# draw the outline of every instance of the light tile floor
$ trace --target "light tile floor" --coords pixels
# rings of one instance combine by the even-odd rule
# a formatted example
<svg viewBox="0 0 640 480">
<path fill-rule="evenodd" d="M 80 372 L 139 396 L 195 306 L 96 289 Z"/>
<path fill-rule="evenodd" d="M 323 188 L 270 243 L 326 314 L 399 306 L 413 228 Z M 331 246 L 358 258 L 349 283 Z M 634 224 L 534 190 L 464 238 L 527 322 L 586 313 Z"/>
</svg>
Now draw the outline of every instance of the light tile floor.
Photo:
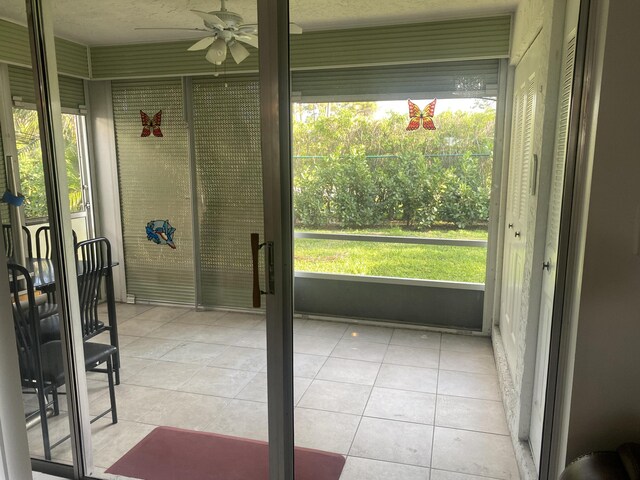
<svg viewBox="0 0 640 480">
<path fill-rule="evenodd" d="M 62 477 L 55 477 L 50 475 L 46 475 L 41 473 L 35 472 L 33 472 L 33 480 L 62 480 Z"/>
<path fill-rule="evenodd" d="M 343 454 L 348 458 L 340 480 L 375 480 L 379 479 L 432 480 L 519 479 L 501 400 L 490 341 L 486 338 L 446 334 L 427 331 L 325 321 L 294 320 L 295 430 L 297 445 Z M 112 478 L 102 472 L 157 426 L 171 426 L 263 440 L 267 439 L 265 320 L 259 314 L 224 312 L 198 312 L 183 308 L 118 304 L 118 317 L 122 360 L 121 385 L 116 387 L 119 423 L 112 426 L 109 416 L 93 424 L 93 449 L 97 475 Z M 91 415 L 96 415 L 109 407 L 105 375 L 89 373 L 88 380 Z M 65 412 L 51 420 L 52 438 L 60 438 L 69 431 Z M 40 429 L 34 426 L 28 433 L 33 454 L 42 454 Z M 70 462 L 69 441 L 53 449 L 55 459 Z M 98 341 L 109 341 L 104 334 Z"/>
</svg>

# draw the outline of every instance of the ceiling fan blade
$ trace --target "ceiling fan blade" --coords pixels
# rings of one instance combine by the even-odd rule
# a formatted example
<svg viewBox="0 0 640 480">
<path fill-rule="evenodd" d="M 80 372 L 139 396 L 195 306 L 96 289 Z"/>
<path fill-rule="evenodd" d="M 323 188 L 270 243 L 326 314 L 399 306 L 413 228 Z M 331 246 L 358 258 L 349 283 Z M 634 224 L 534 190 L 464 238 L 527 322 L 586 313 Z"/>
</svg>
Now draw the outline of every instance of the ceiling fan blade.
<svg viewBox="0 0 640 480">
<path fill-rule="evenodd" d="M 136 30 L 173 30 L 192 31 L 207 32 L 208 30 L 200 28 L 174 28 L 170 27 L 162 28 L 140 27 L 137 27 L 133 29 Z"/>
<path fill-rule="evenodd" d="M 205 57 L 208 62 L 218 65 L 222 64 L 225 60 L 227 55 L 227 45 L 224 39 L 220 39 L 215 40 L 209 49 Z"/>
<path fill-rule="evenodd" d="M 258 30 L 257 24 L 243 24 L 238 30 L 239 32 L 257 34 Z M 303 28 L 297 24 L 293 23 L 289 23 L 289 30 L 290 34 L 303 34 Z"/>
<path fill-rule="evenodd" d="M 236 63 L 239 64 L 251 54 L 249 52 L 243 45 L 236 41 L 233 42 L 229 43 L 228 47 L 231 54 Z"/>
<path fill-rule="evenodd" d="M 303 31 L 302 27 L 294 23 L 290 23 L 289 26 L 289 33 L 292 34 L 301 34 L 304 32 Z"/>
<path fill-rule="evenodd" d="M 192 51 L 203 50 L 212 45 L 215 40 L 216 40 L 216 36 L 212 36 L 210 37 L 206 37 L 198 41 L 194 44 L 188 48 L 188 51 Z"/>
<path fill-rule="evenodd" d="M 257 49 L 259 44 L 258 38 L 256 35 L 250 34 L 236 34 L 235 37 L 237 40 L 252 46 Z"/>
<path fill-rule="evenodd" d="M 219 29 L 224 29 L 228 27 L 228 25 L 216 15 L 210 13 L 197 10 L 190 10 L 195 14 L 205 21 L 205 23 Z"/>
<path fill-rule="evenodd" d="M 241 26 L 237 29 L 237 32 L 244 34 L 257 34 L 257 30 L 258 30 L 256 25 L 250 25 L 246 24 Z"/>
</svg>

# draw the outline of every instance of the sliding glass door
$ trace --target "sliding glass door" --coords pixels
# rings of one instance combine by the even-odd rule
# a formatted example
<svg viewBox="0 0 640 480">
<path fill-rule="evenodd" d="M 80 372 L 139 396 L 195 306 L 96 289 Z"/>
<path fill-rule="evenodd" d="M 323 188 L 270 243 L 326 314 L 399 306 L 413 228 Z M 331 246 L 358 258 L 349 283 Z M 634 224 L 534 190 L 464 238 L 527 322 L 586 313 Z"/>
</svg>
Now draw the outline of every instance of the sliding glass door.
<svg viewBox="0 0 640 480">
<path fill-rule="evenodd" d="M 289 133 L 288 8 L 287 1 L 228 2 L 179 11 L 150 4 L 131 4 L 120 10 L 79 1 L 57 5 L 39 0 L 28 0 L 25 16 L 0 8 L 3 17 L 16 20 L 0 24 L 0 28 L 17 32 L 26 55 L 17 64 L 30 68 L 40 144 L 32 162 L 43 171 L 45 199 L 25 191 L 25 206 L 15 207 L 16 217 L 37 208 L 48 210 L 51 255 L 45 259 L 49 280 L 45 290 L 14 271 L 15 306 L 26 304 L 25 328 L 33 328 L 34 372 L 19 368 L 23 380 L 30 372 L 42 382 L 33 389 L 45 395 L 26 426 L 34 438 L 35 426 L 57 426 L 38 431 L 38 441 L 30 442 L 30 453 L 42 470 L 73 476 L 136 478 L 199 478 L 209 471 L 232 472 L 245 478 L 293 478 L 293 302 L 291 176 Z M 83 171 L 71 168 L 75 177 L 68 179 L 69 119 L 62 114 L 61 100 L 70 94 L 66 77 L 81 79 L 87 121 L 89 164 L 114 173 L 112 178 L 96 177 L 92 199 L 98 213 L 116 209 L 120 225 L 106 224 L 109 215 L 98 215 L 94 233 L 74 238 L 73 215 L 87 206 L 83 190 Z M 49 338 L 41 335 L 49 309 L 57 321 Z M 125 279 L 122 291 L 114 288 L 114 277 Z M 18 111 L 22 115 L 36 120 L 35 111 Z M 41 353 L 55 349 L 55 362 Z M 42 304 L 30 304 L 34 296 L 46 298 Z M 6 103 L 21 108 L 16 95 Z M 53 361 L 61 374 L 49 373 Z M 26 268 L 32 256 L 21 255 Z"/>
</svg>

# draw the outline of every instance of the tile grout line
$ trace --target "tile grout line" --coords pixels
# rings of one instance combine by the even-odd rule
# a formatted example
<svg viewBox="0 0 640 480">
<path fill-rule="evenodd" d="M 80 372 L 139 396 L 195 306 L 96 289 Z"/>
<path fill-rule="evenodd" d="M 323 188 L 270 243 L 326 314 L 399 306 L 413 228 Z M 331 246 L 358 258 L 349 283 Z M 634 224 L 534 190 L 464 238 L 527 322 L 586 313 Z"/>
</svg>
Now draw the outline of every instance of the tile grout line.
<svg viewBox="0 0 640 480">
<path fill-rule="evenodd" d="M 364 385 L 370 388 L 369 395 L 364 408 L 363 413 L 359 415 L 360 417 L 357 428 L 346 456 L 352 456 L 357 458 L 357 456 L 349 454 L 352 448 L 363 418 L 366 417 L 365 412 L 370 400 L 381 370 L 382 366 L 385 365 L 384 359 L 391 345 L 419 349 L 430 348 L 428 347 L 418 347 L 411 345 L 392 344 L 393 332 L 392 337 L 388 342 L 383 342 L 367 339 L 361 341 L 376 344 L 382 344 L 386 345 L 382 361 L 378 362 L 374 362 L 367 360 L 348 358 L 348 360 L 357 361 L 378 365 L 378 369 L 374 381 L 373 385 Z M 440 383 L 440 375 L 441 371 L 446 370 L 455 372 L 466 373 L 472 375 L 479 375 L 489 377 L 495 376 L 490 374 L 471 372 L 467 372 L 463 370 L 456 370 L 442 369 L 442 353 L 443 335 L 441 335 L 439 340 L 438 355 L 438 364 L 436 376 L 436 398 L 433 422 L 432 443 L 430 463 L 429 470 L 432 466 L 434 450 L 436 419 L 438 408 L 438 402 Z M 305 354 L 319 357 L 324 356 L 324 360 L 312 377 L 302 377 L 310 380 L 308 388 L 317 380 L 320 372 L 326 365 L 330 358 L 341 359 L 343 357 L 332 357 L 333 354 L 339 343 L 347 337 L 348 327 L 331 350 L 328 355 Z M 197 369 L 193 376 L 197 375 L 204 367 L 212 366 L 208 363 L 204 365 L 200 364 L 185 364 L 182 362 L 173 362 L 161 358 L 155 358 L 135 357 L 153 361 L 163 361 L 180 364 L 187 365 L 197 366 L 202 368 Z M 179 343 L 196 343 L 212 345 L 220 345 L 226 347 L 233 347 L 233 344 L 223 343 L 219 343 L 201 342 L 182 339 Z M 443 428 L 456 430 L 456 429 L 498 436 L 505 436 L 501 434 L 486 432 L 475 430 L 469 430 L 458 427 L 441 427 Z M 255 371 L 249 371 L 240 369 L 223 367 L 216 367 L 221 369 L 242 371 L 243 372 L 250 372 L 255 374 L 248 383 L 249 383 L 261 372 Z M 175 322 L 176 324 L 184 324 L 178 321 L 180 317 L 188 314 L 191 311 L 189 310 L 164 324 L 165 325 Z M 146 338 L 162 340 L 173 340 L 164 338 L 147 336 L 153 333 L 153 331 L 140 337 L 133 335 L 137 338 Z M 226 397 L 217 397 L 216 395 L 202 394 L 195 395 L 209 396 L 223 399 L 228 401 L 237 400 L 237 394 L 234 398 Z M 416 368 L 425 368 L 430 370 L 434 370 L 433 368 L 408 365 L 392 364 L 388 364 L 401 367 Z M 491 401 L 497 403 L 503 403 L 499 400 L 483 398 L 477 398 L 478 400 Z M 325 410 L 313 408 L 307 409 L 342 414 L 346 414 L 343 412 L 333 412 L 330 410 Z M 472 397 L 461 395 L 448 395 L 457 398 L 465 398 L 474 399 L 477 397 Z M 152 307 L 142 312 L 128 319 L 132 320 L 155 307 Z M 459 353 L 464 353 L 474 355 L 482 355 L 475 352 L 460 350 Z M 326 380 L 331 382 L 354 385 L 352 382 L 347 382 L 332 380 Z M 334 338 L 321 335 L 309 335 L 307 336 L 318 338 Z M 419 392 L 415 390 L 399 389 L 395 389 L 396 390 L 420 393 L 428 393 L 426 392 Z M 413 423 L 421 425 L 428 425 L 417 422 L 408 422 L 401 420 L 394 420 L 396 421 L 406 423 Z M 263 402 L 259 402 L 252 400 L 247 400 L 241 399 L 244 401 L 253 402 L 257 404 L 263 404 Z M 400 465 L 411 465 L 397 462 L 391 462 L 383 461 L 387 463 L 397 463 Z M 240 328 L 236 330 L 253 331 L 256 329 L 248 330 L 244 328 Z M 394 419 L 386 419 L 379 417 L 371 417 L 367 416 L 367 418 L 380 418 L 386 420 L 392 420 Z M 307 392 L 306 391 L 300 395 L 301 400 Z M 391 387 L 378 387 L 386 389 L 394 389 Z M 236 327 L 226 325 L 223 327 L 234 328 Z M 398 328 L 389 328 L 389 330 L 395 331 Z M 168 391 L 182 391 L 178 389 L 173 390 L 169 389 Z M 426 468 L 421 465 L 414 465 L 417 467 Z M 239 391 L 242 392 L 246 387 L 246 385 Z M 451 350 L 452 353 L 458 350 Z M 359 383 L 355 383 L 357 385 L 363 385 Z M 167 351 L 163 356 L 169 353 Z M 139 386 L 143 388 L 146 386 Z M 189 325 L 185 323 L 184 325 Z M 489 477 L 484 477 L 488 479 Z M 209 360 L 213 361 L 214 359 Z"/>
<path fill-rule="evenodd" d="M 358 455 L 348 455 L 351 457 L 361 459 L 368 460 L 381 463 L 386 463 L 401 466 L 405 466 L 423 469 L 430 470 L 430 468 L 423 465 L 414 464 L 410 463 L 403 463 L 395 461 L 375 459 L 373 458 L 365 457 Z M 396 479 L 390 479 L 393 480 L 398 480 Z M 457 472 L 452 472 L 455 473 Z"/>
<path fill-rule="evenodd" d="M 439 345 L 440 346 L 438 360 L 438 367 L 436 379 L 436 396 L 434 409 L 434 413 L 432 434 L 429 464 L 429 480 L 431 477 L 431 470 L 433 466 L 433 454 L 435 446 L 435 439 L 436 423 L 438 404 L 438 397 L 440 370 L 440 366 L 442 350 L 442 336 L 441 334 Z"/>
<path fill-rule="evenodd" d="M 366 403 L 365 404 L 362 415 L 360 415 L 357 428 L 356 429 L 352 439 L 348 450 L 347 451 L 347 458 L 352 451 L 353 446 L 361 425 L 364 414 L 371 398 L 372 393 L 379 376 L 382 366 L 382 362 L 379 363 L 378 371 L 375 378 L 372 386 Z M 383 357 L 383 361 L 389 347 L 388 343 Z"/>
<path fill-rule="evenodd" d="M 468 476 L 469 475 L 488 480 L 502 480 L 496 477 L 490 477 L 479 474 L 470 474 L 459 472 L 443 469 L 438 468 L 434 469 L 430 469 L 439 471 L 452 473 L 460 475 L 460 474 Z"/>
</svg>

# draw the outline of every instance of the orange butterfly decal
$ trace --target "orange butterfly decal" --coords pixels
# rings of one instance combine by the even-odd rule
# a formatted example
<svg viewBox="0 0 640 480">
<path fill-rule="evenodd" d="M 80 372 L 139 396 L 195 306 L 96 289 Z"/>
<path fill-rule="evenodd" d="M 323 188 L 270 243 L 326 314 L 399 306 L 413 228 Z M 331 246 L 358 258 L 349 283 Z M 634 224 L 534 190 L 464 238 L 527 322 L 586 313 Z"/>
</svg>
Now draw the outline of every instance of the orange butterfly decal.
<svg viewBox="0 0 640 480">
<path fill-rule="evenodd" d="M 152 132 L 155 137 L 164 137 L 160 128 L 161 123 L 162 109 L 154 115 L 152 119 L 144 112 L 140 109 L 140 113 L 143 129 L 140 137 L 147 137 L 151 135 Z"/>
<path fill-rule="evenodd" d="M 437 98 L 431 102 L 422 110 L 414 103 L 409 98 L 408 102 L 410 122 L 406 129 L 408 131 L 414 131 L 419 129 L 422 119 L 422 125 L 424 129 L 431 130 L 437 130 L 433 120 Z"/>
</svg>

